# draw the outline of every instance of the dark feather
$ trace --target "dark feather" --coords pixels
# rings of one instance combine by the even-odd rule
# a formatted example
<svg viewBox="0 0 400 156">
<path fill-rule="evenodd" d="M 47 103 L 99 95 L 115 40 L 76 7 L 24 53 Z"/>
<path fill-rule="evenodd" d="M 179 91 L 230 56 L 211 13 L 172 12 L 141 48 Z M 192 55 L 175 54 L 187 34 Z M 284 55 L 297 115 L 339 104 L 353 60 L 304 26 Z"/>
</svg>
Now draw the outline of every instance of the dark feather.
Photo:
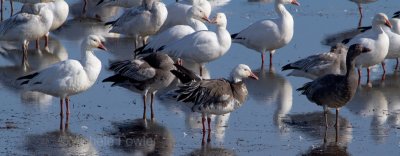
<svg viewBox="0 0 400 156">
<path fill-rule="evenodd" d="M 288 64 L 282 67 L 282 71 L 293 69 L 302 69 L 300 68 L 291 66 L 291 64 Z"/>
<path fill-rule="evenodd" d="M 31 74 L 17 78 L 17 80 L 27 79 L 31 79 L 35 77 L 40 73 L 38 72 Z"/>
<path fill-rule="evenodd" d="M 113 26 L 118 20 L 116 20 L 114 21 L 107 22 L 104 24 L 105 26 L 109 25 Z"/>
<path fill-rule="evenodd" d="M 199 81 L 202 79 L 198 76 L 192 71 L 180 65 L 176 64 L 173 65 L 178 69 L 176 70 L 171 70 L 171 71 L 181 82 L 185 84 L 186 83 L 193 81 Z"/>
<path fill-rule="evenodd" d="M 114 83 L 110 86 L 115 86 L 117 84 L 121 82 L 124 82 L 130 79 L 119 74 L 115 74 L 117 75 L 114 75 L 104 79 L 102 82 L 112 82 Z"/>
<path fill-rule="evenodd" d="M 344 39 L 341 43 L 345 44 L 349 43 L 352 38 L 347 38 L 349 39 Z"/>
<path fill-rule="evenodd" d="M 368 30 L 372 29 L 372 26 L 367 26 L 363 27 L 358 27 L 358 29 L 360 32 L 364 32 Z"/>
<path fill-rule="evenodd" d="M 233 34 L 231 34 L 231 38 L 234 39 L 235 39 L 235 37 L 239 34 L 237 33 Z"/>
</svg>

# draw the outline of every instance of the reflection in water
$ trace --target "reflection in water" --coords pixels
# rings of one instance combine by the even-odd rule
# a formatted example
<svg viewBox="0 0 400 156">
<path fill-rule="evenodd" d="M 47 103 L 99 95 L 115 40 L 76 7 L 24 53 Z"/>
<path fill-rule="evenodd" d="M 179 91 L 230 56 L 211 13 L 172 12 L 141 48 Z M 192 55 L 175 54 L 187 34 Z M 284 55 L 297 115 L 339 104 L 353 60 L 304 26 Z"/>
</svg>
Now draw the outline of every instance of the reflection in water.
<svg viewBox="0 0 400 156">
<path fill-rule="evenodd" d="M 307 151 L 300 155 L 336 155 L 334 154 L 343 155 L 350 155 L 347 151 L 347 145 L 351 142 L 352 138 L 352 127 L 348 120 L 340 116 L 339 117 L 339 122 L 340 124 L 338 129 L 332 128 L 325 128 L 325 126 L 321 126 L 325 122 L 324 113 L 322 112 L 315 112 L 311 113 L 303 114 L 288 115 L 290 119 L 284 122 L 294 130 L 299 131 L 305 135 L 304 139 L 309 140 L 310 137 L 314 140 L 323 140 L 323 144 L 317 147 L 312 147 Z M 335 121 L 335 115 L 328 111 L 328 121 Z"/>
<path fill-rule="evenodd" d="M 70 5 L 70 14 L 75 17 L 83 17 L 92 18 L 96 20 L 102 21 L 106 21 L 110 20 L 119 13 L 120 9 L 119 7 L 111 6 L 107 6 L 97 5 L 97 3 L 101 0 L 86 0 L 87 2 L 87 7 L 86 13 L 83 13 L 84 0 L 78 0 L 77 3 Z"/>
<path fill-rule="evenodd" d="M 255 74 L 259 76 L 259 80 L 250 80 L 252 79 L 245 80 L 249 92 L 250 98 L 254 99 L 257 103 L 271 105 L 277 103 L 277 108 L 274 113 L 274 123 L 279 129 L 283 134 L 286 130 L 284 125 L 282 121 L 290 111 L 292 107 L 292 98 L 293 98 L 292 94 L 293 90 L 291 85 L 289 81 L 282 76 L 273 72 L 275 69 L 271 68 L 270 72 L 262 68 L 255 71 Z"/>
<path fill-rule="evenodd" d="M 28 51 L 28 61 L 30 65 L 30 69 L 27 71 L 25 71 L 20 67 L 22 59 L 21 57 L 23 52 L 19 47 L 18 43 L 12 42 L 0 42 L 0 53 L 2 57 L 12 63 L 14 65 L 8 65 L 0 66 L 0 83 L 8 89 L 14 92 L 21 92 L 21 101 L 24 103 L 31 103 L 48 105 L 51 104 L 52 96 L 38 92 L 26 91 L 22 90 L 21 85 L 15 80 L 19 77 L 27 74 L 37 70 L 40 70 L 47 67 L 52 64 L 68 59 L 68 54 L 66 50 L 62 44 L 58 40 L 51 38 L 49 41 L 49 50 L 41 49 L 35 49 L 32 47 Z"/>
<path fill-rule="evenodd" d="M 389 115 L 387 121 L 390 126 L 399 128 L 400 126 L 400 79 L 399 75 L 396 73 L 392 75 L 386 75 L 386 78 L 383 84 L 381 84 L 381 81 L 377 82 L 374 81 L 373 84 L 377 84 L 377 89 L 381 91 L 384 95 L 385 96 L 388 103 L 387 110 L 388 110 L 387 114 Z"/>
<path fill-rule="evenodd" d="M 95 19 L 85 18 L 74 18 L 76 19 L 71 19 L 66 21 L 61 27 L 54 31 L 52 33 L 57 37 L 68 40 L 81 40 L 88 36 L 92 34 L 102 36 L 110 36 L 108 32 L 111 28 L 109 26 L 105 26 L 104 23 L 101 22 Z"/>
<path fill-rule="evenodd" d="M 189 156 L 235 156 L 236 154 L 233 150 L 222 148 L 224 147 L 212 147 L 211 144 L 205 144 L 207 145 L 202 145 L 200 149 L 196 149 L 191 152 L 192 153 L 186 154 Z"/>
<path fill-rule="evenodd" d="M 111 134 L 118 142 L 114 144 L 113 148 L 123 151 L 127 153 L 131 153 L 135 155 L 172 155 L 173 150 L 175 143 L 174 139 L 172 135 L 168 129 L 160 124 L 154 121 L 148 120 L 144 120 L 140 118 L 132 121 L 124 122 L 112 123 L 116 131 L 112 131 Z"/>
<path fill-rule="evenodd" d="M 355 95 L 351 101 L 346 106 L 351 112 L 364 117 L 368 116 L 372 116 L 372 120 L 370 124 L 371 135 L 374 140 L 380 143 L 384 142 L 387 135 L 388 127 L 385 126 L 386 121 L 388 118 L 388 101 L 382 91 L 376 87 L 364 86 L 360 86 Z"/>
<path fill-rule="evenodd" d="M 76 134 L 69 131 L 67 125 L 64 130 L 62 126 L 63 124 L 61 118 L 60 123 L 60 130 L 57 130 L 37 135 L 30 135 L 26 136 L 25 143 L 25 147 L 30 155 L 55 155 L 59 156 L 82 155 L 99 155 L 91 141 L 80 134 Z"/>
</svg>

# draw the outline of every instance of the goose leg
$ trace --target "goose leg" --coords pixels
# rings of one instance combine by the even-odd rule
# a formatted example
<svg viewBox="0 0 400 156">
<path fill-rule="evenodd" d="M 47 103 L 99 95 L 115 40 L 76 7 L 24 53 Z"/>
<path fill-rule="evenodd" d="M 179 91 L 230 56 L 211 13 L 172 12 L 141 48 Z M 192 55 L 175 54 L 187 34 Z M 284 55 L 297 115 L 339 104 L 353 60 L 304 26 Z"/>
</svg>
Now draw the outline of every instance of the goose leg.
<svg viewBox="0 0 400 156">
<path fill-rule="evenodd" d="M 63 101 L 64 101 L 61 97 L 60 99 L 60 117 L 63 118 Z"/>
<path fill-rule="evenodd" d="M 359 20 L 358 27 L 361 27 L 363 15 L 362 12 L 362 7 L 360 3 L 358 3 L 358 9 L 360 16 Z"/>
<path fill-rule="evenodd" d="M 203 127 L 202 132 L 202 145 L 206 144 L 205 143 L 205 123 L 206 117 L 205 119 L 205 114 L 202 114 L 202 129 Z"/>
<path fill-rule="evenodd" d="M 153 107 L 154 98 L 154 94 L 156 93 L 151 93 L 151 106 L 150 104 L 151 108 L 151 120 L 154 120 L 154 115 L 155 117 Z"/>
<path fill-rule="evenodd" d="M 328 123 L 327 110 L 324 110 L 325 122 L 325 127 L 327 128 L 328 127 Z"/>
<path fill-rule="evenodd" d="M 263 65 L 264 67 L 264 52 L 261 52 L 262 67 Z"/>
<path fill-rule="evenodd" d="M 69 104 L 70 100 L 68 96 L 65 98 L 66 108 L 66 116 L 68 117 L 70 113 Z"/>
<path fill-rule="evenodd" d="M 135 51 L 137 47 L 137 38 L 136 36 L 134 43 L 134 49 L 133 47 L 134 51 L 134 59 L 138 58 L 137 57 L 137 53 Z"/>
<path fill-rule="evenodd" d="M 207 142 L 211 142 L 211 118 L 209 117 L 207 117 L 208 129 L 208 133 Z"/>
<path fill-rule="evenodd" d="M 35 47 L 37 50 L 40 49 L 40 38 L 37 38 L 36 40 L 36 44 Z"/>
<path fill-rule="evenodd" d="M 338 140 L 338 132 L 339 128 L 338 130 L 339 126 L 338 116 L 339 112 L 339 108 L 336 108 L 336 119 L 335 128 L 336 132 L 335 130 L 336 134 L 336 136 L 335 137 L 337 143 Z"/>
<path fill-rule="evenodd" d="M 13 14 L 13 0 L 10 0 L 10 18 Z"/>
<path fill-rule="evenodd" d="M 44 37 L 45 37 L 45 49 L 49 49 L 48 44 L 49 46 L 49 32 L 47 32 Z"/>
<path fill-rule="evenodd" d="M 399 66 L 399 58 L 396 58 L 396 62 L 395 71 L 397 71 Z"/>
<path fill-rule="evenodd" d="M 199 74 L 201 78 L 203 74 L 202 75 L 203 69 L 202 65 L 200 65 L 199 68 Z"/>
<path fill-rule="evenodd" d="M 1 21 L 3 21 L 3 14 L 4 10 L 3 12 L 4 7 L 3 6 L 4 0 L 0 0 L 1 2 L 0 3 L 1 7 L 0 5 L 1 9 Z"/>
<path fill-rule="evenodd" d="M 86 14 L 87 8 L 87 5 L 88 1 L 86 0 L 84 0 L 84 4 L 83 8 L 82 13 L 85 17 Z"/>
<path fill-rule="evenodd" d="M 270 51 L 270 61 L 269 59 L 270 63 L 269 66 L 272 67 L 272 62 L 274 50 L 272 51 Z"/>
<path fill-rule="evenodd" d="M 143 120 L 146 120 L 146 105 L 147 93 L 143 95 Z"/>
<path fill-rule="evenodd" d="M 360 85 L 361 77 L 361 69 L 360 68 L 356 69 L 358 70 L 358 85 Z"/>
</svg>

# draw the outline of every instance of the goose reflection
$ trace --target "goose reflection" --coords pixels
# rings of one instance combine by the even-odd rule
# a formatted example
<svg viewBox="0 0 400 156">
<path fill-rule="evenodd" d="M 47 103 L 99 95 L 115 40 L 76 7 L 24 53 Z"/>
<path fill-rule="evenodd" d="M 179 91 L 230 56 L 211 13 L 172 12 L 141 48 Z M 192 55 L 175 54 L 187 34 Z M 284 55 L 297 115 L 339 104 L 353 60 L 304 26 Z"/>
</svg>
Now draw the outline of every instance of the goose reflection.
<svg viewBox="0 0 400 156">
<path fill-rule="evenodd" d="M 271 105 L 275 104 L 278 106 L 274 112 L 274 123 L 279 129 L 283 134 L 286 130 L 284 125 L 282 121 L 290 111 L 292 107 L 293 98 L 292 94 L 293 90 L 292 86 L 289 81 L 282 76 L 278 74 L 274 73 L 273 67 L 271 67 L 270 72 L 262 68 L 255 71 L 255 74 L 258 75 L 259 79 L 258 81 L 250 80 L 246 80 L 246 84 L 249 92 L 250 98 L 254 99 L 257 103 Z"/>
<path fill-rule="evenodd" d="M 379 85 L 378 88 L 385 96 L 388 102 L 388 108 L 387 106 L 389 116 L 387 120 L 388 124 L 392 127 L 396 127 L 399 128 L 400 126 L 400 93 L 399 95 L 400 89 L 400 77 L 397 73 L 392 75 L 387 75 L 384 84 Z"/>
<path fill-rule="evenodd" d="M 381 90 L 376 87 L 376 83 L 371 85 L 374 87 L 368 86 L 360 86 L 352 100 L 350 101 L 346 107 L 353 113 L 360 116 L 365 117 L 372 117 L 370 125 L 371 135 L 374 140 L 379 143 L 383 143 L 387 136 L 386 134 L 388 130 L 385 125 L 388 118 L 388 101 L 384 94 L 383 94 Z"/>
<path fill-rule="evenodd" d="M 212 145 L 208 143 L 206 145 L 202 145 L 200 149 L 196 149 L 191 152 L 192 153 L 186 154 L 189 156 L 233 156 L 237 155 L 233 150 L 222 148 L 224 147 L 212 147 Z"/>
<path fill-rule="evenodd" d="M 60 156 L 79 155 L 98 155 L 98 153 L 91 141 L 83 136 L 84 135 L 74 133 L 70 131 L 67 126 L 63 127 L 62 119 L 60 121 L 60 130 L 50 131 L 52 132 L 47 132 L 43 134 L 31 135 L 27 135 L 24 144 L 26 149 L 30 155 L 56 155 Z"/>
<path fill-rule="evenodd" d="M 175 143 L 175 141 L 171 133 L 167 128 L 160 124 L 154 121 L 148 120 L 144 120 L 141 118 L 132 121 L 118 122 L 112 123 L 115 131 L 110 132 L 117 142 L 113 144 L 113 148 L 117 150 L 121 150 L 127 153 L 131 153 L 135 155 L 172 155 L 173 150 Z"/>
<path fill-rule="evenodd" d="M 0 65 L 0 83 L 7 89 L 18 94 L 20 94 L 22 103 L 31 104 L 40 104 L 40 107 L 50 105 L 53 97 L 49 95 L 38 92 L 26 91 L 22 90 L 21 86 L 16 80 L 17 78 L 33 71 L 40 70 L 47 67 L 52 64 L 62 61 L 68 58 L 68 54 L 66 50 L 59 41 L 54 39 L 50 39 L 50 44 L 48 50 L 31 48 L 28 52 L 28 60 L 30 63 L 30 68 L 28 71 L 24 71 L 23 67 L 20 66 L 21 58 L 19 57 L 23 51 L 19 49 L 16 43 L 10 42 L 0 42 L 0 54 L 4 59 L 9 61 L 12 65 Z"/>
<path fill-rule="evenodd" d="M 291 127 L 294 131 L 298 131 L 305 135 L 304 139 L 309 140 L 323 140 L 322 144 L 316 147 L 312 147 L 308 150 L 300 155 L 336 155 L 334 154 L 343 155 L 350 155 L 347 150 L 347 146 L 352 140 L 352 126 L 346 118 L 339 116 L 339 123 L 341 123 L 337 129 L 331 129 L 321 125 L 325 122 L 324 113 L 322 112 L 312 112 L 313 113 L 287 115 L 291 118 L 285 121 L 287 125 Z M 334 121 L 336 116 L 328 111 L 328 121 Z"/>
<path fill-rule="evenodd" d="M 110 27 L 106 26 L 101 22 L 95 19 L 87 18 L 76 18 L 68 20 L 67 20 L 61 27 L 56 30 L 52 32 L 55 36 L 60 38 L 63 39 L 75 41 L 84 39 L 85 37 L 94 34 L 92 35 L 105 36 L 110 36 L 109 32 L 110 28 Z"/>
<path fill-rule="evenodd" d="M 107 21 L 111 19 L 115 16 L 119 14 L 120 8 L 120 7 L 113 6 L 109 6 L 97 5 L 100 0 L 79 0 L 71 5 L 70 6 L 70 14 L 74 17 L 80 17 L 91 18 L 100 21 Z M 86 8 L 84 11 L 84 4 L 86 1 Z"/>
</svg>

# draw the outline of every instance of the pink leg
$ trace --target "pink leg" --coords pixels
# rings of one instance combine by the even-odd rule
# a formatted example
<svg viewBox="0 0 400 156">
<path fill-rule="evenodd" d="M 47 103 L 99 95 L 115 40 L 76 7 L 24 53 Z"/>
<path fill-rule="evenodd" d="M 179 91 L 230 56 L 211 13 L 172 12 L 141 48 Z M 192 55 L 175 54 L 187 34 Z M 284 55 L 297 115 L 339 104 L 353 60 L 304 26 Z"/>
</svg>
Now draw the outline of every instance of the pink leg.
<svg viewBox="0 0 400 156">
<path fill-rule="evenodd" d="M 68 117 L 70 113 L 69 104 L 70 100 L 68 96 L 65 98 L 66 108 L 66 113 L 67 117 Z"/>
<path fill-rule="evenodd" d="M 44 36 L 45 38 L 45 48 L 48 49 L 49 39 L 49 33 L 48 33 Z"/>
<path fill-rule="evenodd" d="M 385 80 L 386 71 L 385 62 L 383 62 L 381 63 L 383 71 L 383 72 L 381 80 L 383 80 L 381 81 Z"/>
<path fill-rule="evenodd" d="M 273 55 L 271 51 L 270 54 L 270 65 L 269 63 L 270 67 L 272 67 L 272 63 Z"/>
<path fill-rule="evenodd" d="M 63 118 L 63 100 L 64 99 L 60 98 L 60 117 Z"/>
<path fill-rule="evenodd" d="M 203 127 L 202 132 L 202 145 L 206 144 L 205 143 L 205 119 L 206 121 L 205 116 L 206 115 L 202 114 L 202 129 Z"/>
</svg>

